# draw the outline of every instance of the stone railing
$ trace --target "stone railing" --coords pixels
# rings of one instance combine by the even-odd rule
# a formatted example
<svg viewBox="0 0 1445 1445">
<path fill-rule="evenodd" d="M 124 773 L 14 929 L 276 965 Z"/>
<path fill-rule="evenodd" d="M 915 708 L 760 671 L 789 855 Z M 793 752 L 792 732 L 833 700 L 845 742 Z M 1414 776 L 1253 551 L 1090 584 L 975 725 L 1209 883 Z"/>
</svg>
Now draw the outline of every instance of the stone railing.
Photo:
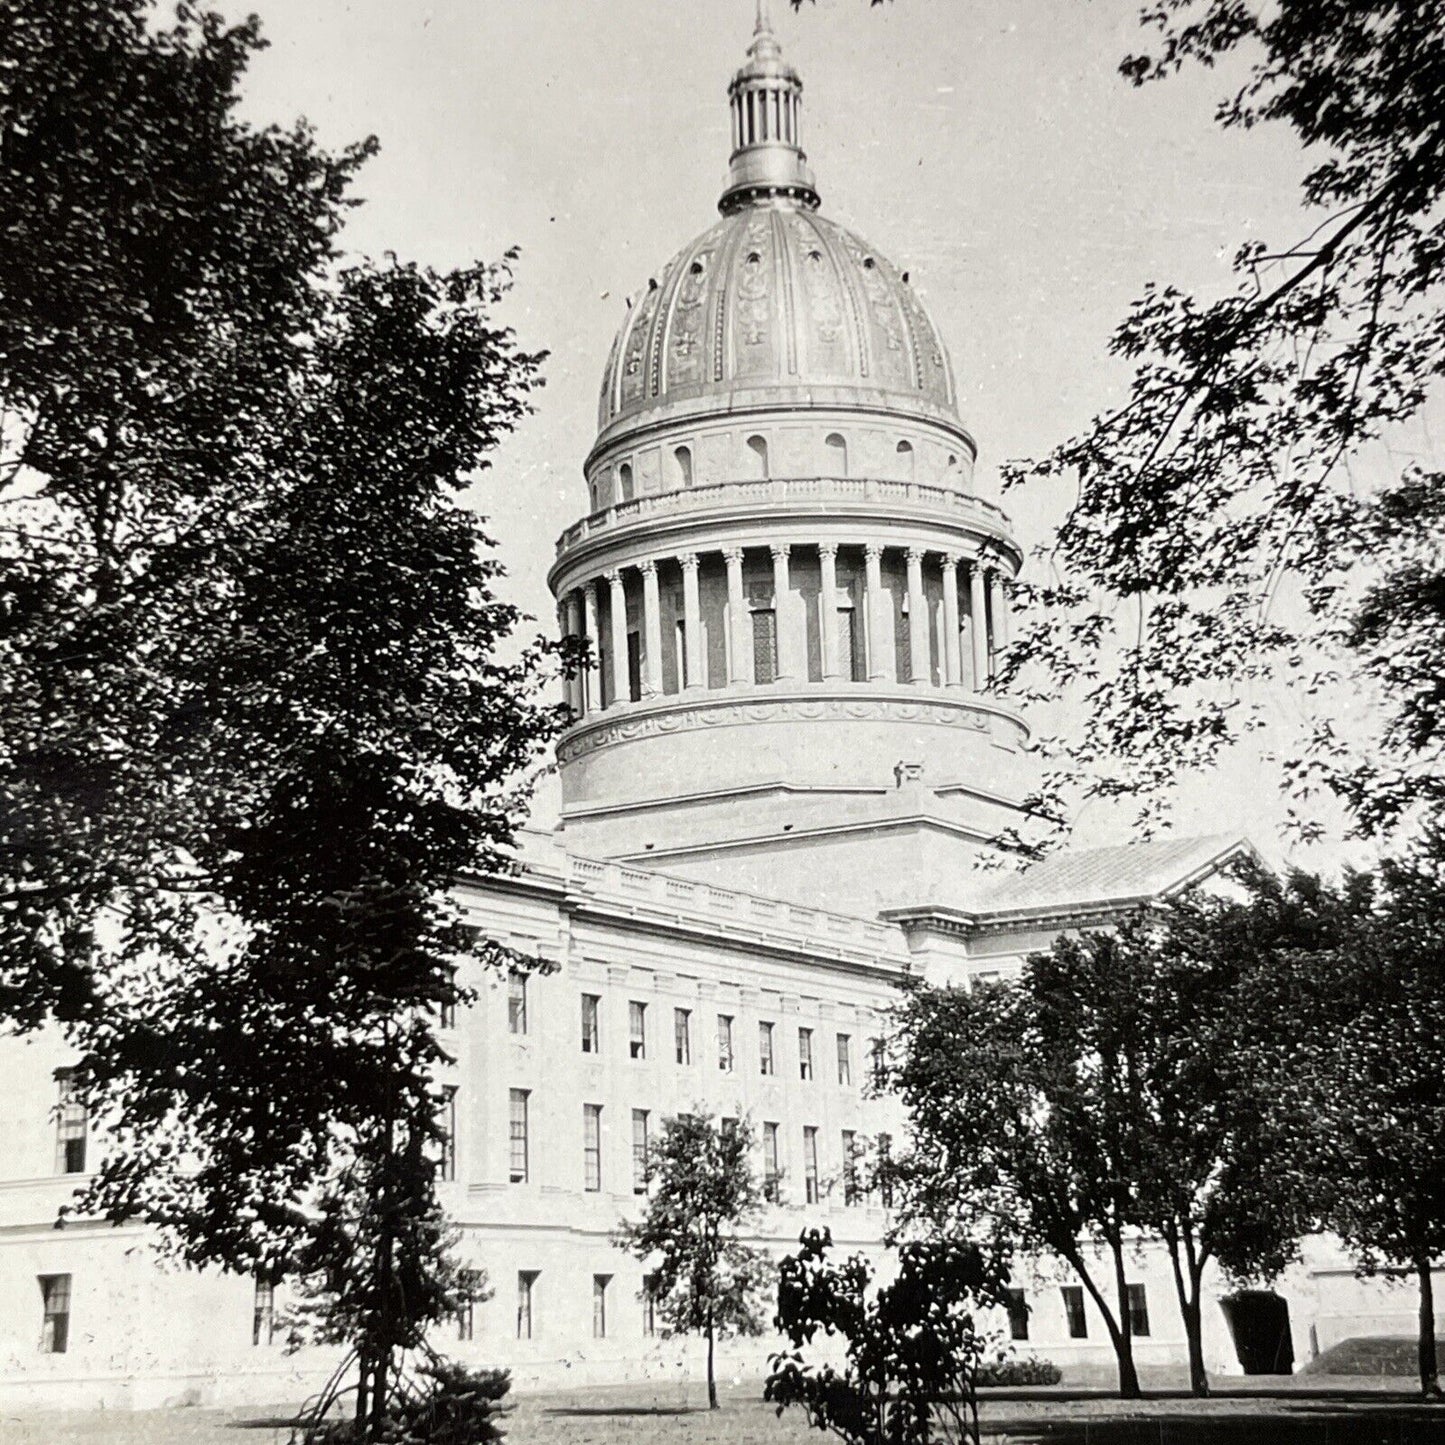
<svg viewBox="0 0 1445 1445">
<path fill-rule="evenodd" d="M 727 923 L 733 934 L 751 933 L 765 941 L 785 943 L 828 956 L 862 955 L 881 964 L 902 967 L 907 965 L 907 951 L 897 926 L 670 877 L 617 863 L 572 856 L 566 861 L 569 881 L 594 895 L 634 905 L 649 904 L 661 909 Z"/>
<path fill-rule="evenodd" d="M 791 503 L 881 503 L 943 514 L 955 519 L 973 517 L 990 531 L 1009 531 L 1011 522 L 1003 509 L 975 495 L 928 483 L 867 478 L 808 477 L 729 482 L 632 498 L 592 514 L 565 530 L 556 543 L 559 556 L 585 539 L 647 519 L 694 511 L 745 510 Z"/>
</svg>

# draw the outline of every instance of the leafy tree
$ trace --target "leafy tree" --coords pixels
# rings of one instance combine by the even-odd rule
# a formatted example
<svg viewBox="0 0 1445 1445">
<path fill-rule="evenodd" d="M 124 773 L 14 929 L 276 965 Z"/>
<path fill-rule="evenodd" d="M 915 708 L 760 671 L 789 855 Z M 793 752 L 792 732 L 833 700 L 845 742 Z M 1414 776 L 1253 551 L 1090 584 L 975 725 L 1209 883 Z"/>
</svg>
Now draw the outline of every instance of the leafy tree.
<svg viewBox="0 0 1445 1445">
<path fill-rule="evenodd" d="M 0 0 L 0 201 L 9 240 L 0 263 L 0 818 L 0 1011 L 13 1028 L 58 1022 L 82 1056 L 81 1093 L 109 1128 L 110 1146 L 82 1210 L 157 1223 L 186 1262 L 250 1271 L 324 1260 L 339 1217 L 370 1222 L 339 1309 L 357 1332 L 363 1432 L 381 1433 L 402 1355 L 445 1307 L 432 1219 L 439 1154 L 437 1009 L 466 1000 L 457 965 L 502 954 L 464 928 L 448 889 L 466 871 L 502 868 L 528 765 L 562 716 L 539 702 L 542 654 L 534 647 L 499 661 L 519 616 L 496 598 L 487 538 L 455 492 L 526 410 L 538 366 L 490 316 L 508 281 L 505 267 L 438 272 L 397 262 L 337 264 L 349 182 L 371 143 L 330 157 L 305 129 L 254 131 L 233 113 L 258 30 L 184 7 L 160 30 L 143 0 Z"/>
<path fill-rule="evenodd" d="M 785 1258 L 780 1265 L 777 1326 L 792 1348 L 773 1357 L 764 1397 L 777 1404 L 779 1416 L 787 1406 L 802 1406 L 812 1427 L 831 1431 L 849 1445 L 925 1445 L 937 1439 L 979 1442 L 978 1373 L 995 1341 L 978 1326 L 978 1311 L 1007 1307 L 1008 1272 L 1000 1257 L 972 1242 L 955 1238 L 906 1242 L 899 1247 L 897 1277 L 870 1295 L 874 1269 L 861 1254 L 837 1264 L 826 1258 L 832 1243 L 829 1231 L 808 1230 L 801 1237 L 799 1254 Z M 845 1367 L 807 1362 L 803 1353 L 820 1332 L 846 1341 Z"/>
<path fill-rule="evenodd" d="M 645 1176 L 649 1193 L 642 1219 L 622 1222 L 615 1242 L 651 1267 L 650 1294 L 669 1334 L 703 1335 L 707 1343 L 707 1380 L 709 1409 L 718 1408 L 714 1366 L 715 1340 L 732 1336 L 760 1336 L 764 1323 L 762 1297 L 773 1270 L 767 1254 L 741 1238 L 763 1209 L 763 1195 L 752 1165 L 754 1134 L 747 1120 L 718 1122 L 705 1113 L 688 1113 L 664 1120 L 658 1142 L 650 1149 Z"/>
<path fill-rule="evenodd" d="M 1360 830 L 1381 831 L 1420 808 L 1437 810 L 1445 800 L 1438 659 L 1445 636 L 1441 542 L 1445 525 L 1445 474 L 1423 462 L 1379 473 L 1377 446 L 1438 397 L 1445 355 L 1441 255 L 1445 248 L 1445 130 L 1438 101 L 1445 48 L 1445 12 L 1407 0 L 1327 0 L 1252 7 L 1233 0 L 1161 0 L 1143 12 L 1159 41 L 1121 66 L 1133 84 L 1155 83 L 1189 65 L 1236 61 L 1249 67 L 1243 86 L 1218 109 L 1222 126 L 1287 125 L 1314 160 L 1303 182 L 1304 235 L 1288 244 L 1249 239 L 1236 254 L 1237 290 L 1201 299 L 1168 285 L 1150 285 L 1114 334 L 1110 350 L 1134 366 L 1127 397 L 1041 460 L 1013 467 L 1008 482 L 1065 476 L 1078 492 L 1038 574 L 1054 578 L 1023 589 L 1034 609 L 1012 652 L 1013 681 L 1024 691 L 1083 685 L 1088 718 L 1043 791 L 1058 818 L 1082 766 L 1086 795 L 1135 797 L 1151 821 L 1174 778 L 1207 767 L 1229 743 L 1270 720 L 1240 697 L 1240 680 L 1275 679 L 1312 697 L 1310 732 L 1285 759 L 1286 782 L 1304 799 L 1323 784 L 1345 799 Z M 1317 701 L 1339 669 L 1381 704 L 1380 728 L 1360 746 Z"/>
</svg>

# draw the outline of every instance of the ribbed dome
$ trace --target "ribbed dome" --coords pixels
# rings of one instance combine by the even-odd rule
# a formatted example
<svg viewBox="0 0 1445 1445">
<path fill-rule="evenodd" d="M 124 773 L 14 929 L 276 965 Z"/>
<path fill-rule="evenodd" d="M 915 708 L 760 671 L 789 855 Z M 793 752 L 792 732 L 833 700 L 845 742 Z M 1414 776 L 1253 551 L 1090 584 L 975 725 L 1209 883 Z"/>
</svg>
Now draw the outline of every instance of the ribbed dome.
<svg viewBox="0 0 1445 1445">
<path fill-rule="evenodd" d="M 737 208 L 676 255 L 633 306 L 614 343 L 603 377 L 599 409 L 600 432 L 622 422 L 646 423 L 655 412 L 725 411 L 741 405 L 880 405 L 958 425 L 954 385 L 947 356 L 936 328 L 903 274 L 859 236 L 788 198 L 771 198 Z"/>
</svg>

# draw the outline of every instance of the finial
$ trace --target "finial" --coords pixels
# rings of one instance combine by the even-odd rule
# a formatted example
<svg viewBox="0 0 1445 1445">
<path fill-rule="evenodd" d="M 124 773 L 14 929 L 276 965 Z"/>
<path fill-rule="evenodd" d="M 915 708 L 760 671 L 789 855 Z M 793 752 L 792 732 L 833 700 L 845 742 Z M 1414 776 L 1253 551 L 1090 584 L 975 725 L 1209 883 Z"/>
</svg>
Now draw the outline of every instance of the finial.
<svg viewBox="0 0 1445 1445">
<path fill-rule="evenodd" d="M 756 7 L 756 15 L 754 35 L 759 36 L 765 33 L 772 33 L 769 11 L 768 0 L 757 0 Z"/>
</svg>

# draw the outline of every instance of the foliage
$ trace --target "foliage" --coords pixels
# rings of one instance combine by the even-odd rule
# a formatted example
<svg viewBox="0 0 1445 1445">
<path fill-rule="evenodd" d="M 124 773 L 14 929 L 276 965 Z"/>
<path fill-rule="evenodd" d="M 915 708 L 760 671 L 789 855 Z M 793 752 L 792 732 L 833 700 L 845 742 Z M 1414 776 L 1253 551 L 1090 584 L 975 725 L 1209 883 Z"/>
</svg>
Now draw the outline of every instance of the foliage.
<svg viewBox="0 0 1445 1445">
<path fill-rule="evenodd" d="M 1058 1384 L 1062 1378 L 1062 1372 L 1053 1362 L 1034 1355 L 1021 1357 L 1001 1353 L 996 1359 L 982 1361 L 976 1373 L 976 1384 L 979 1388 L 1049 1386 Z"/>
<path fill-rule="evenodd" d="M 419 1366 L 415 1377 L 394 1394 L 378 1439 L 388 1445 L 488 1445 L 505 1437 L 499 1417 L 510 1407 L 501 1404 L 511 1384 L 509 1371 L 494 1369 L 472 1370 L 456 1362 L 434 1357 Z M 355 1420 L 318 1420 L 292 1432 L 297 1445 L 347 1445 L 359 1438 Z"/>
<path fill-rule="evenodd" d="M 705 1113 L 695 1112 L 664 1119 L 658 1141 L 650 1148 L 645 1175 L 649 1193 L 642 1219 L 622 1222 L 614 1236 L 617 1244 L 651 1267 L 651 1296 L 666 1333 L 706 1337 L 709 1407 L 718 1408 L 714 1371 L 714 1341 L 731 1335 L 757 1336 L 763 1329 L 762 1295 L 771 1278 L 771 1264 L 765 1252 L 744 1242 L 742 1234 L 758 1220 L 764 1198 L 752 1165 L 755 1137 L 747 1120 L 715 1120 Z"/>
<path fill-rule="evenodd" d="M 898 1273 L 890 1283 L 870 1293 L 874 1268 L 861 1254 L 836 1263 L 826 1258 L 832 1242 L 830 1231 L 807 1230 L 800 1238 L 801 1250 L 780 1265 L 777 1326 L 792 1348 L 773 1357 L 764 1397 L 777 1404 L 779 1416 L 788 1406 L 802 1406 L 812 1426 L 831 1431 L 850 1445 L 923 1445 L 935 1439 L 979 1441 L 977 1386 L 991 1340 L 977 1325 L 978 1311 L 1005 1306 L 1008 1271 L 999 1256 L 960 1238 L 907 1242 L 898 1247 Z M 820 1334 L 841 1336 L 847 1346 L 844 1368 L 805 1361 L 804 1351 Z"/>
<path fill-rule="evenodd" d="M 540 702 L 544 649 L 510 644 L 519 615 L 492 594 L 499 566 L 457 490 L 526 411 L 539 366 L 491 316 L 509 281 L 506 265 L 441 272 L 397 262 L 337 264 L 350 182 L 372 143 L 329 156 L 306 128 L 254 130 L 235 116 L 238 89 L 260 33 L 184 6 L 165 30 L 142 0 L 1 0 L 0 199 L 8 240 L 0 266 L 0 899 L 0 1016 L 15 1029 L 59 1022 L 82 1057 L 78 1093 L 107 1127 L 108 1150 L 79 1210 L 158 1223 L 186 1262 L 268 1273 L 309 1260 L 358 1338 L 372 1408 L 384 1410 L 390 1359 L 441 1309 L 434 1218 L 439 1129 L 437 1010 L 468 1001 L 457 968 L 504 958 L 465 927 L 448 891 L 459 873 L 503 868 L 529 765 L 562 716 Z M 375 1248 L 338 1256 L 342 1219 L 367 1220 Z"/>
<path fill-rule="evenodd" d="M 1438 102 L 1445 45 L 1445 11 L 1405 0 L 1347 0 L 1248 7 L 1233 0 L 1158 0 L 1143 16 L 1161 34 L 1153 53 L 1129 57 L 1121 69 L 1136 85 L 1163 79 L 1189 64 L 1247 63 L 1247 80 L 1217 111 L 1222 126 L 1288 125 L 1315 161 L 1302 183 L 1308 234 L 1285 246 L 1249 239 L 1236 255 L 1237 290 L 1212 300 L 1151 283 L 1114 335 L 1110 350 L 1134 367 L 1127 398 L 1042 459 L 1010 468 L 1007 483 L 1058 476 L 1077 486 L 1077 496 L 1024 597 L 1033 609 L 1012 650 L 1010 677 L 1022 694 L 1081 685 L 1088 711 L 1082 736 L 1060 744 L 1039 807 L 1061 819 L 1082 769 L 1084 795 L 1137 798 L 1143 824 L 1156 822 L 1173 780 L 1208 767 L 1227 744 L 1268 722 L 1268 703 L 1246 704 L 1241 685 L 1270 677 L 1299 690 L 1313 724 L 1286 760 L 1286 780 L 1303 801 L 1323 785 L 1343 796 L 1361 830 L 1376 831 L 1445 800 L 1438 659 L 1445 633 L 1442 473 L 1420 463 L 1372 482 L 1372 448 L 1436 398 L 1445 356 L 1441 255 L 1445 253 L 1445 127 Z M 1317 704 L 1339 668 L 1382 701 L 1380 731 L 1357 744 Z"/>
<path fill-rule="evenodd" d="M 1049 1252 L 1069 1263 L 1099 1307 L 1118 1357 L 1122 1393 L 1136 1394 L 1125 1261 L 1140 1230 L 1163 1239 L 1171 1255 L 1196 1393 L 1207 1391 L 1200 1336 L 1203 1270 L 1214 1259 L 1242 1277 L 1271 1277 L 1284 1267 L 1310 1221 L 1310 1190 L 1299 1137 L 1303 1102 L 1278 1083 L 1289 1070 L 1294 1015 L 1283 998 L 1264 1002 L 1241 966 L 1240 944 L 1255 922 L 1247 907 L 1198 895 L 1176 903 L 1164 915 L 1131 917 L 1112 930 L 1060 936 L 1048 953 L 1029 958 L 1016 986 L 914 991 L 900 1012 L 896 1080 L 909 1113 L 913 1148 L 898 1164 L 903 1216 L 941 1232 L 957 1226 L 1002 1230 L 1023 1250 Z M 1100 1247 L 1115 1301 L 1111 1307 L 1096 1263 L 1084 1240 Z M 1246 866 L 1242 876 L 1266 886 L 1264 870 Z"/>
</svg>

